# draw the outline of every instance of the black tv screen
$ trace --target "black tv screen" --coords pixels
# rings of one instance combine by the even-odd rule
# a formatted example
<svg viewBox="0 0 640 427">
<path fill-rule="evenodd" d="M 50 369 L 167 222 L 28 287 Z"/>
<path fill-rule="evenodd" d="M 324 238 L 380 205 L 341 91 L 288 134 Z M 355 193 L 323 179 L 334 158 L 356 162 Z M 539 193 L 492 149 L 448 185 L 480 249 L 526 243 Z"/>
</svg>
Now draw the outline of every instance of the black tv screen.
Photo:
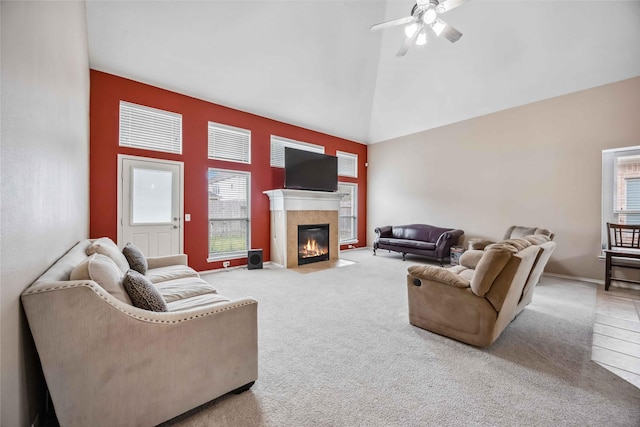
<svg viewBox="0 0 640 427">
<path fill-rule="evenodd" d="M 311 190 L 333 192 L 337 191 L 338 186 L 337 157 L 329 155 L 301 150 L 285 147 L 285 178 L 284 187 L 290 189 Z"/>
</svg>

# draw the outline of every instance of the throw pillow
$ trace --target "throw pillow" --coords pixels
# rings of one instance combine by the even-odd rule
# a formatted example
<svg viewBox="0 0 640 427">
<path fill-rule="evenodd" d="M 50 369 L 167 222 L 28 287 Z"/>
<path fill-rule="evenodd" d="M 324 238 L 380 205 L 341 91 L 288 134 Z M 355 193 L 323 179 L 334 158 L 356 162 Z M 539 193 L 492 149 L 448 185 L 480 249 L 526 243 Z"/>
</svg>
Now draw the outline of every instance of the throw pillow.
<svg viewBox="0 0 640 427">
<path fill-rule="evenodd" d="M 152 283 L 143 275 L 135 270 L 131 269 L 125 274 L 124 281 L 124 286 L 130 297 L 134 306 L 142 309 L 159 312 L 167 312 L 168 308 L 165 301 L 162 296 Z"/>
<path fill-rule="evenodd" d="M 70 280 L 93 280 L 106 291 L 121 301 L 131 305 L 131 301 L 123 286 L 123 275 L 120 269 L 110 257 L 99 254 L 94 254 L 76 266 L 71 273 Z"/>
<path fill-rule="evenodd" d="M 86 251 L 87 255 L 92 255 L 96 253 L 107 256 L 112 259 L 121 270 L 123 275 L 124 275 L 129 268 L 129 264 L 127 260 L 116 244 L 108 237 L 104 237 L 96 240 L 88 247 Z"/>
<path fill-rule="evenodd" d="M 127 243 L 123 249 L 123 253 L 127 261 L 130 268 L 138 272 L 143 275 L 145 275 L 148 268 L 148 264 L 146 258 L 142 253 L 136 246 L 131 243 Z"/>
</svg>

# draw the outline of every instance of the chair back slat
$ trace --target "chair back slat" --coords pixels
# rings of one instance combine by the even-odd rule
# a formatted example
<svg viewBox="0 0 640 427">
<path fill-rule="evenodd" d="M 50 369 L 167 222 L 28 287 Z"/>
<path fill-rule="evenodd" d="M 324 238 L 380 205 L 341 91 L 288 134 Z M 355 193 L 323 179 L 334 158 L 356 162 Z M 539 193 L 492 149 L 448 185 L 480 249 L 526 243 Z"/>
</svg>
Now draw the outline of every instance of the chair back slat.
<svg viewBox="0 0 640 427">
<path fill-rule="evenodd" d="M 640 225 L 631 225 L 607 223 L 608 231 L 608 249 L 616 248 L 623 248 L 640 249 Z"/>
</svg>

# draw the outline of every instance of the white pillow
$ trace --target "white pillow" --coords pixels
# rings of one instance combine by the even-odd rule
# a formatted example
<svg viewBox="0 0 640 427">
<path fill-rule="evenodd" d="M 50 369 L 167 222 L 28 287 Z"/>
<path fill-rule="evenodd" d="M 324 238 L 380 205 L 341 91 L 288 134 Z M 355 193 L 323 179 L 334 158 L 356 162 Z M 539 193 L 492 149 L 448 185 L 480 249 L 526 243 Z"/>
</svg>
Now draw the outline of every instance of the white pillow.
<svg viewBox="0 0 640 427">
<path fill-rule="evenodd" d="M 127 272 L 130 267 L 126 258 L 115 243 L 109 237 L 103 237 L 93 242 L 86 250 L 87 255 L 92 255 L 96 253 L 107 256 L 112 259 L 121 270 L 123 275 Z"/>
<path fill-rule="evenodd" d="M 110 257 L 99 254 L 94 254 L 75 267 L 70 276 L 70 280 L 93 280 L 105 290 L 116 298 L 132 306 L 132 302 L 124 287 L 123 283 L 124 275 L 120 269 Z"/>
</svg>

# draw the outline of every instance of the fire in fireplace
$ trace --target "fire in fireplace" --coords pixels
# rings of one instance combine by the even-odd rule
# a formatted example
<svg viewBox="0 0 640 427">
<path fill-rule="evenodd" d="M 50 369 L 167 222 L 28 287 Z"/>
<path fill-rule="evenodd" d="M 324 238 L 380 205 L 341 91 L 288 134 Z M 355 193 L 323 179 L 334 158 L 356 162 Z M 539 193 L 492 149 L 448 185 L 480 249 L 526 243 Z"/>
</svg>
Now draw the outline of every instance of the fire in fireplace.
<svg viewBox="0 0 640 427">
<path fill-rule="evenodd" d="M 298 265 L 302 265 L 322 261 L 329 260 L 329 224 L 316 224 L 314 225 L 298 225 Z"/>
</svg>

